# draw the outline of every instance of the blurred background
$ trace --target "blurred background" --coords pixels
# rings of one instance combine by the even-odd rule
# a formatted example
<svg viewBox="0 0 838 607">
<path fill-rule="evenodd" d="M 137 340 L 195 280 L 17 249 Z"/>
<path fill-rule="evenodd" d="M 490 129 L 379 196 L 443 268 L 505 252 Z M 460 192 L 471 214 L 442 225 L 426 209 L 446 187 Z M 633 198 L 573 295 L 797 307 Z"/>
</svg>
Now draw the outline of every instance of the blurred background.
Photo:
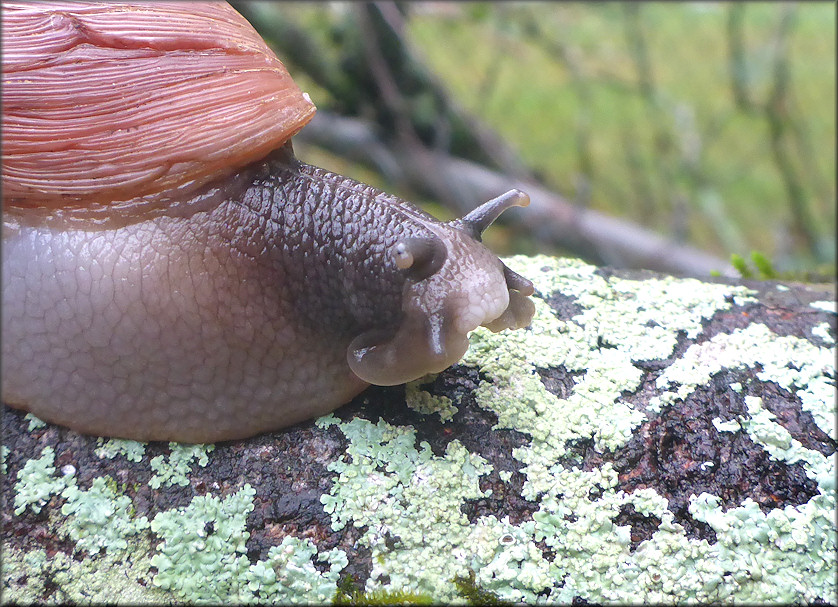
<svg viewBox="0 0 838 607">
<path fill-rule="evenodd" d="M 441 218 L 450 219 L 515 186 L 527 191 L 533 200 L 530 208 L 510 210 L 486 236 L 488 244 L 499 253 L 543 253 L 578 256 L 592 262 L 625 268 L 646 268 L 682 275 L 778 276 L 803 280 L 832 280 L 836 258 L 836 9 L 834 3 L 646 3 L 464 2 L 284 3 L 236 1 L 232 3 L 260 31 L 318 107 L 317 118 L 294 139 L 300 159 L 362 180 L 415 202 Z"/>
</svg>

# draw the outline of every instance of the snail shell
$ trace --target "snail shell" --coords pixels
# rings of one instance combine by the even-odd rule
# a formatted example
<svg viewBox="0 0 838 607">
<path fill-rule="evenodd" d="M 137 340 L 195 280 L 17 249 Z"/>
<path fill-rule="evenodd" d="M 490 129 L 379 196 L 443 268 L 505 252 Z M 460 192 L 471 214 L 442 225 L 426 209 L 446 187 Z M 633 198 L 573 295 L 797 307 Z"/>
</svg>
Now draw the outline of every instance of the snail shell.
<svg viewBox="0 0 838 607">
<path fill-rule="evenodd" d="M 304 126 L 316 112 L 313 104 L 301 93 L 280 61 L 248 23 L 228 4 L 154 3 L 145 4 L 56 3 L 47 5 L 3 3 L 3 203 L 13 206 L 59 208 L 133 200 L 148 202 L 173 189 L 195 188 L 266 156 Z"/>
<path fill-rule="evenodd" d="M 532 284 L 510 270 L 480 242 L 480 234 L 506 207 L 526 205 L 526 195 L 513 190 L 458 220 L 444 224 L 405 201 L 345 177 L 297 161 L 289 140 L 314 114 L 314 106 L 250 25 L 227 4 L 156 3 L 53 3 L 3 4 L 3 191 L 2 394 L 4 402 L 82 432 L 143 440 L 216 441 L 277 429 L 336 409 L 370 384 L 396 384 L 446 369 L 465 353 L 468 332 L 482 324 L 494 330 L 527 326 L 533 315 Z"/>
</svg>

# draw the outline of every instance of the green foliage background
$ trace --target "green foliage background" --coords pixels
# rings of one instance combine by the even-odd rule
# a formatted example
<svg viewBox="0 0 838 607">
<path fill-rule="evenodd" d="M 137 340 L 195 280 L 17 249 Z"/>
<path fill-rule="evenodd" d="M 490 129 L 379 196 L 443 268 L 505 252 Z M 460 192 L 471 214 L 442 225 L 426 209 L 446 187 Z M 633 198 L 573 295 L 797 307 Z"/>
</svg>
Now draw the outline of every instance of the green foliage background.
<svg viewBox="0 0 838 607">
<path fill-rule="evenodd" d="M 434 13 L 413 15 L 410 32 L 458 100 L 481 116 L 517 147 L 523 157 L 552 188 L 617 215 L 632 217 L 663 232 L 679 234 L 706 249 L 724 254 L 758 249 L 788 265 L 835 259 L 835 5 L 831 4 L 796 4 L 786 49 L 774 49 L 783 4 L 750 2 L 744 9 L 745 83 L 755 104 L 771 95 L 773 53 L 786 52 L 789 64 L 788 120 L 804 133 L 793 151 L 808 205 L 819 226 L 818 240 L 811 249 L 794 234 L 787 190 L 772 154 L 767 123 L 762 111 L 746 111 L 736 106 L 732 90 L 726 24 L 731 5 L 712 3 L 644 3 L 637 8 L 637 26 L 646 44 L 653 89 L 647 96 L 640 87 L 629 34 L 631 13 L 623 3 L 552 3 L 491 5 L 480 3 L 444 18 Z M 555 52 L 559 43 L 566 47 L 580 73 L 576 78 Z M 588 201 L 579 181 L 589 180 Z M 458 57 L 470 64 L 464 70 Z"/>
</svg>

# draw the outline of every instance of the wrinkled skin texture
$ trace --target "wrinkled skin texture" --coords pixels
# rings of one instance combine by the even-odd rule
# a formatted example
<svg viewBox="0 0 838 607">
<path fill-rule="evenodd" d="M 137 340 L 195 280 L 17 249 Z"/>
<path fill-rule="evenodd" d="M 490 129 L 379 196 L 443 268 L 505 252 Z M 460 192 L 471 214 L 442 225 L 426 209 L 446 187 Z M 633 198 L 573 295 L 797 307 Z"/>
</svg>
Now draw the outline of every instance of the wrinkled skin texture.
<svg viewBox="0 0 838 607">
<path fill-rule="evenodd" d="M 289 145 L 166 212 L 98 224 L 6 212 L 3 238 L 2 363 L 3 401 L 45 419 L 87 433 L 136 439 L 205 442 L 237 438 L 283 427 L 334 410 L 372 383 L 394 384 L 444 369 L 461 357 L 467 346 L 467 332 L 484 323 L 494 330 L 528 325 L 534 309 L 520 283 L 506 279 L 503 264 L 481 244 L 452 225 L 443 224 L 401 200 L 354 181 L 295 161 Z M 408 242 L 417 260 L 405 269 L 396 264 L 398 244 Z"/>
</svg>

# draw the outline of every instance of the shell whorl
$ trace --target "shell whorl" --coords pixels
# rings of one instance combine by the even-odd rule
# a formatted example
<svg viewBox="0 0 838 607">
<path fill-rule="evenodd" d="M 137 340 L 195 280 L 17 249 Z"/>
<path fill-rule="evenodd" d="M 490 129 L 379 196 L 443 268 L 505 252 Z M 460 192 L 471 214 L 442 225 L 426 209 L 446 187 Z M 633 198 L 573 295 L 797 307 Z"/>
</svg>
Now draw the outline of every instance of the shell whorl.
<svg viewBox="0 0 838 607">
<path fill-rule="evenodd" d="M 59 208 L 109 204 L 143 197 L 150 199 L 176 188 L 189 190 L 237 170 L 279 147 L 310 120 L 316 108 L 294 83 L 284 66 L 245 19 L 226 3 L 148 3 L 144 4 L 50 3 L 3 3 L 3 32 L 2 121 L 3 201 L 7 208 Z"/>
</svg>

